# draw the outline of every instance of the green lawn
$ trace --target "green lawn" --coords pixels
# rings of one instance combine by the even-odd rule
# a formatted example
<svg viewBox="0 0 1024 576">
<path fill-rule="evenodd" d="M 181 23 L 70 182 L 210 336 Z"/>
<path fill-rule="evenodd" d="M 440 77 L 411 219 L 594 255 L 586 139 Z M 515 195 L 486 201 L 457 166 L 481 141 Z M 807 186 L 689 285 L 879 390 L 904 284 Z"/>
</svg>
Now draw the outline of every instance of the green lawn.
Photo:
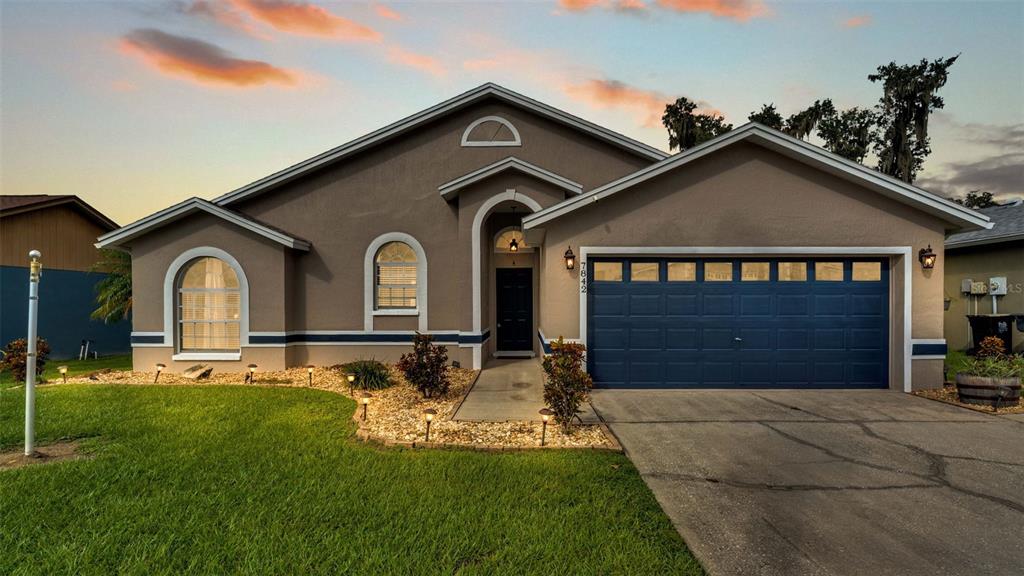
<svg viewBox="0 0 1024 576">
<path fill-rule="evenodd" d="M 90 373 L 101 369 L 110 368 L 118 370 L 129 370 L 133 367 L 131 355 L 116 355 L 114 356 L 104 356 L 96 359 L 78 360 L 47 360 L 44 369 L 43 380 L 59 380 L 61 377 L 59 373 L 59 366 L 68 365 L 68 377 L 77 376 Z M 6 371 L 0 371 L 0 389 L 23 384 L 21 381 L 14 381 L 13 377 Z"/>
<path fill-rule="evenodd" d="M 59 438 L 81 438 L 92 459 L 0 471 L 0 574 L 328 573 L 333 574 L 701 574 L 701 570 L 628 460 L 623 455 L 586 450 L 503 453 L 386 449 L 354 441 L 351 418 L 354 402 L 316 389 L 70 385 L 39 389 L 37 408 L 40 444 Z M 23 389 L 1 389 L 0 394 L 0 451 L 21 444 Z"/>
</svg>

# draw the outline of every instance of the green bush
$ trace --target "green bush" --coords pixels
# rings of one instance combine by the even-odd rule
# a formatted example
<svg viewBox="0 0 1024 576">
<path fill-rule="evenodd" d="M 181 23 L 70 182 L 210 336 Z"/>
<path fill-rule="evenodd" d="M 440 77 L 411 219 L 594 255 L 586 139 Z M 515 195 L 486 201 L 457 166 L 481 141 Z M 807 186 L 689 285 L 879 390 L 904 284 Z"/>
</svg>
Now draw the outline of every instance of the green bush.
<svg viewBox="0 0 1024 576">
<path fill-rule="evenodd" d="M 996 378 L 1024 378 L 1024 357 L 1018 356 L 1011 356 L 1000 355 L 968 358 L 959 373 L 967 375 Z"/>
<path fill-rule="evenodd" d="M 434 396 L 441 396 L 447 393 L 450 385 L 447 367 L 448 356 L 446 347 L 433 344 L 433 336 L 416 333 L 414 340 L 414 348 L 412 352 L 403 354 L 397 366 L 404 374 L 407 379 L 427 398 Z"/>
<path fill-rule="evenodd" d="M 342 371 L 346 373 L 353 373 L 355 376 L 354 386 L 366 390 L 377 390 L 387 388 L 394 384 L 392 379 L 390 370 L 388 366 L 374 359 L 362 359 L 345 364 L 341 366 Z"/>
<path fill-rule="evenodd" d="M 0 370 L 10 372 L 14 380 L 20 382 L 24 382 L 27 372 L 27 339 L 22 338 L 11 341 L 6 345 L 0 358 Z M 37 378 L 41 377 L 50 351 L 48 343 L 42 338 L 37 338 L 36 365 Z"/>
<path fill-rule="evenodd" d="M 573 418 L 577 418 L 580 411 L 580 405 L 586 400 L 593 385 L 592 379 L 584 368 L 585 346 L 577 343 L 567 343 L 561 338 L 551 343 L 552 353 L 544 358 L 542 366 L 545 373 L 544 392 L 544 400 L 547 407 L 553 411 L 555 420 L 567 434 L 571 431 Z"/>
</svg>

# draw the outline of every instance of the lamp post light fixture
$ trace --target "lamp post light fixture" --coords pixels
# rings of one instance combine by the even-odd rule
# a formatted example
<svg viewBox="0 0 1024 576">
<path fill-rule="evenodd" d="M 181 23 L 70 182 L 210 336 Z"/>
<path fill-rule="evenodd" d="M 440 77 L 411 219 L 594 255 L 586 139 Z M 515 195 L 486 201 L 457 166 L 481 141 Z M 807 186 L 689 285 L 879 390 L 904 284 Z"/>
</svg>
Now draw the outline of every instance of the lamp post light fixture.
<svg viewBox="0 0 1024 576">
<path fill-rule="evenodd" d="M 426 423 L 426 429 L 425 442 L 430 442 L 430 431 L 431 423 L 434 417 L 437 413 L 435 409 L 431 408 L 426 408 L 423 412 Z"/>
<path fill-rule="evenodd" d="M 313 378 L 314 366 L 312 365 L 307 365 L 306 367 L 308 374 L 308 386 L 312 387 L 313 383 Z"/>
<path fill-rule="evenodd" d="M 362 416 L 362 420 L 365 421 L 367 420 L 367 411 L 368 405 L 372 396 L 367 390 L 361 393 L 360 399 L 363 409 Z"/>
<path fill-rule="evenodd" d="M 546 429 L 548 422 L 550 418 L 554 413 L 553 411 L 547 408 L 542 408 L 539 412 L 542 417 L 542 433 L 541 446 L 544 447 L 546 440 Z"/>
<path fill-rule="evenodd" d="M 345 376 L 349 386 L 349 393 L 351 397 L 353 393 L 353 386 L 355 379 L 355 374 L 351 372 L 347 372 Z"/>
<path fill-rule="evenodd" d="M 570 245 L 564 254 L 564 258 L 565 262 L 566 270 L 573 270 L 575 267 L 575 255 L 572 250 Z"/>
<path fill-rule="evenodd" d="M 250 384 L 254 383 L 255 377 L 255 373 L 258 367 L 256 364 L 250 364 L 247 366 L 248 370 L 248 379 Z"/>
<path fill-rule="evenodd" d="M 67 372 L 68 368 L 66 365 L 58 366 L 58 370 L 62 377 L 63 381 L 63 383 L 67 384 Z"/>
<path fill-rule="evenodd" d="M 157 363 L 155 366 L 156 372 L 154 380 L 154 385 L 158 380 L 161 373 L 166 367 L 165 365 L 161 363 Z"/>
<path fill-rule="evenodd" d="M 933 269 L 937 258 L 937 256 L 934 252 L 929 244 L 926 248 L 919 251 L 918 257 L 923 269 L 928 270 Z"/>
</svg>

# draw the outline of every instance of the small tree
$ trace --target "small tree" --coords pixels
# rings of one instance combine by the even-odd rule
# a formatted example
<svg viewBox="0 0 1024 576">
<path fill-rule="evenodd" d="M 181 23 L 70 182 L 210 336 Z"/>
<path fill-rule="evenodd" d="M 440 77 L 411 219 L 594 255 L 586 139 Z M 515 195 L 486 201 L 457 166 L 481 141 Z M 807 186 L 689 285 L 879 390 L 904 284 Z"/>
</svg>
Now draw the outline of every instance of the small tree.
<svg viewBox="0 0 1024 576">
<path fill-rule="evenodd" d="M 413 351 L 402 355 L 397 365 L 411 383 L 422 393 L 425 398 L 446 394 L 450 384 L 447 368 L 448 357 L 446 347 L 435 345 L 431 335 L 421 334 L 417 332 L 414 338 L 414 346 Z"/>
<path fill-rule="evenodd" d="M 973 190 L 968 192 L 963 198 L 954 198 L 953 201 L 959 204 L 973 209 L 986 208 L 1000 205 L 995 201 L 992 192 L 977 190 Z"/>
<path fill-rule="evenodd" d="M 784 118 L 777 110 L 774 104 L 764 104 L 759 111 L 753 112 L 748 116 L 748 121 L 756 122 L 768 127 L 781 131 L 784 126 Z"/>
<path fill-rule="evenodd" d="M 3 355 L 0 359 L 0 370 L 6 370 L 10 372 L 15 381 L 24 381 L 27 374 L 27 339 L 21 338 L 8 342 L 3 351 Z M 49 346 L 45 339 L 37 338 L 36 371 L 37 377 L 42 375 L 50 350 Z"/>
<path fill-rule="evenodd" d="M 713 113 L 696 113 L 698 107 L 696 103 L 684 97 L 680 97 L 673 103 L 667 104 L 661 121 L 668 131 L 670 150 L 686 150 L 730 131 L 734 127 L 725 121 L 724 117 Z"/>
<path fill-rule="evenodd" d="M 542 365 L 546 376 L 544 384 L 544 399 L 546 406 L 554 412 L 555 420 L 566 434 L 571 432 L 572 421 L 580 412 L 580 406 L 587 398 L 594 382 L 584 369 L 585 346 L 577 343 L 567 343 L 561 338 L 551 343 L 552 353 L 544 358 Z"/>
</svg>

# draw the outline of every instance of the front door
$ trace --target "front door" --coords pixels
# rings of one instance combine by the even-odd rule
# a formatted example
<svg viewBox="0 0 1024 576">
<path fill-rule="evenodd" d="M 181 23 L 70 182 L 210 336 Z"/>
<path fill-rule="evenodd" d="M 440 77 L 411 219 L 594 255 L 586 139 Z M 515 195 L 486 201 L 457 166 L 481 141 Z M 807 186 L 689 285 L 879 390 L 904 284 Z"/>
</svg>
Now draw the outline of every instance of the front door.
<svg viewBox="0 0 1024 576">
<path fill-rule="evenodd" d="M 532 268 L 496 268 L 497 324 L 497 352 L 525 351 L 532 351 Z"/>
</svg>

